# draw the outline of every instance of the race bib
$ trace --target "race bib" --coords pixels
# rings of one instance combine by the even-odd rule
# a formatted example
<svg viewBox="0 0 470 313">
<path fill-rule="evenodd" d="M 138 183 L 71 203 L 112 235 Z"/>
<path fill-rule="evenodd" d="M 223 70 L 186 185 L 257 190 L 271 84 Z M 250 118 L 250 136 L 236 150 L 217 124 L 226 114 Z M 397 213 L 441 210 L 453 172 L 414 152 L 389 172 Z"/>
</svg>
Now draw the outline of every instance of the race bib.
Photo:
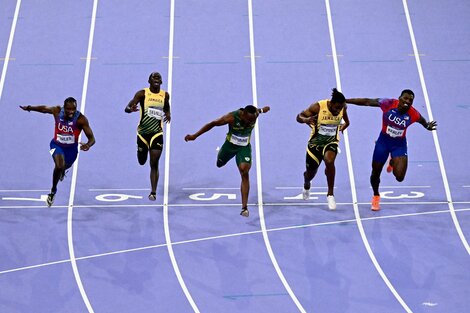
<svg viewBox="0 0 470 313">
<path fill-rule="evenodd" d="M 325 125 L 320 125 L 319 132 L 317 132 L 321 135 L 328 136 L 336 136 L 336 134 L 338 126 L 336 125 L 327 124 Z"/>
<path fill-rule="evenodd" d="M 394 138 L 397 137 L 402 137 L 404 132 L 404 129 L 397 129 L 390 126 L 387 126 L 386 132 L 389 136 Z"/>
<path fill-rule="evenodd" d="M 72 135 L 67 135 L 57 134 L 57 142 L 64 144 L 74 144 L 75 142 L 75 137 Z"/>
<path fill-rule="evenodd" d="M 230 138 L 230 142 L 236 145 L 241 146 L 247 146 L 249 142 L 249 137 L 245 137 L 239 136 L 232 134 Z"/>
<path fill-rule="evenodd" d="M 147 112 L 148 116 L 161 120 L 163 116 L 164 113 L 162 108 L 148 108 Z"/>
</svg>

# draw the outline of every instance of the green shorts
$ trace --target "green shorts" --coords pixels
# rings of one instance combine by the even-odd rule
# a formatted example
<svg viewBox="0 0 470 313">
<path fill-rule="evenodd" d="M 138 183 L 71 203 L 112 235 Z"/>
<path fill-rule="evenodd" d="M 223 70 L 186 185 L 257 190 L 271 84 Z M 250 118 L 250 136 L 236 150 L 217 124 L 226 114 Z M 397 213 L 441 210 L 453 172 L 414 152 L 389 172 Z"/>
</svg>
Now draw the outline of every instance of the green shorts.
<svg viewBox="0 0 470 313">
<path fill-rule="evenodd" d="M 314 144 L 309 143 L 307 148 L 306 159 L 306 168 L 314 170 L 312 169 L 318 168 L 322 161 L 327 150 L 328 151 L 332 151 L 336 153 L 337 155 L 338 149 L 338 143 L 336 142 L 332 142 L 323 146 L 319 146 Z"/>
<path fill-rule="evenodd" d="M 219 151 L 217 158 L 217 162 L 220 166 L 224 165 L 236 155 L 236 162 L 238 166 L 242 163 L 247 163 L 251 164 L 252 162 L 251 143 L 246 146 L 239 146 L 231 143 L 226 140 Z"/>
</svg>

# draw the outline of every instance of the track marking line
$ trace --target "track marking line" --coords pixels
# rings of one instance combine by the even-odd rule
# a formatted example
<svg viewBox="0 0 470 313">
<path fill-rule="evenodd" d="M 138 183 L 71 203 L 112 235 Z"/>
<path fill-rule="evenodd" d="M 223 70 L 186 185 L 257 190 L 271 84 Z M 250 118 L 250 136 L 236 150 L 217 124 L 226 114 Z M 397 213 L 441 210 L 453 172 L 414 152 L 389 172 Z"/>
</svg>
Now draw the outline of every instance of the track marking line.
<svg viewBox="0 0 470 313">
<path fill-rule="evenodd" d="M 300 312 L 306 312 L 302 305 L 294 293 L 286 279 L 277 261 L 271 246 L 266 228 L 263 205 L 261 165 L 260 152 L 259 125 L 259 119 L 255 125 L 255 136 L 256 168 L 258 201 L 259 201 L 258 207 L 261 229 L 266 248 L 272 263 L 284 287 Z M 256 76 L 256 58 L 254 42 L 254 33 L 253 10 L 252 0 L 248 0 L 248 12 L 249 28 L 250 50 L 251 75 L 252 87 L 253 106 L 258 107 L 257 85 Z"/>
<path fill-rule="evenodd" d="M 267 229 L 266 231 L 269 232 L 284 231 L 305 228 L 310 228 L 322 226 L 336 225 L 348 223 L 355 223 L 357 219 L 349 219 L 343 220 L 315 223 L 296 225 Z M 97 254 L 79 257 L 76 257 L 76 260 L 83 260 L 133 252 L 159 248 L 165 247 L 168 245 L 166 244 L 160 244 L 120 250 Z M 172 242 L 172 245 L 180 245 L 206 241 L 228 238 L 262 233 L 262 230 L 254 230 L 256 231 L 251 231 L 236 233 L 214 236 L 198 238 L 175 242 Z M 363 221 L 369 221 L 385 219 L 417 216 L 439 214 L 448 214 L 450 210 L 443 210 L 439 211 L 433 211 L 414 213 L 372 217 L 362 218 Z M 57 261 L 22 267 L 0 271 L 0 275 L 3 274 L 42 267 L 58 264 L 70 262 L 70 260 L 60 260 Z M 470 211 L 470 207 L 466 209 L 459 209 L 455 211 Z"/>
<path fill-rule="evenodd" d="M 187 300 L 195 313 L 199 313 L 200 312 L 185 283 L 180 270 L 174 253 L 170 234 L 169 217 L 168 195 L 169 191 L 169 173 L 171 128 L 171 124 L 166 124 L 165 135 L 166 146 L 165 151 L 164 185 L 163 210 L 164 229 L 166 245 L 172 266 L 181 288 L 185 295 Z M 172 92 L 173 58 L 174 38 L 175 6 L 175 0 L 170 0 L 170 16 L 169 39 L 168 66 L 168 92 L 171 96 Z"/>
<path fill-rule="evenodd" d="M 19 13 L 21 5 L 21 0 L 17 0 L 17 4 L 16 5 L 11 28 L 8 42 L 5 56 L 6 57 L 2 59 L 5 60 L 0 78 L 0 99 L 2 98 L 3 90 L 9 63 L 10 60 L 15 60 L 10 58 L 12 46 L 14 38 Z"/>
<path fill-rule="evenodd" d="M 438 159 L 446 196 L 449 206 L 450 214 L 459 237 L 468 254 L 470 255 L 470 246 L 462 230 L 458 219 L 455 213 L 455 210 L 453 206 L 451 192 L 443 159 L 438 136 L 437 134 L 438 130 L 436 130 L 431 132 L 433 137 L 435 147 Z M 412 45 L 420 81 L 428 114 L 430 121 L 434 120 L 429 97 L 422 67 L 412 24 L 407 2 L 407 0 L 402 0 L 409 32 Z"/>
<path fill-rule="evenodd" d="M 357 198 L 351 153 L 348 134 L 348 130 L 346 129 L 343 134 L 346 150 L 347 161 L 352 195 L 355 218 L 362 240 L 372 262 L 378 272 L 385 283 L 397 300 L 408 313 L 412 312 L 411 310 L 398 293 L 382 269 L 375 256 L 370 245 L 364 230 L 357 202 Z M 325 0 L 328 22 L 333 59 L 337 87 L 341 92 L 341 82 L 336 48 L 333 25 L 329 0 Z"/>
</svg>

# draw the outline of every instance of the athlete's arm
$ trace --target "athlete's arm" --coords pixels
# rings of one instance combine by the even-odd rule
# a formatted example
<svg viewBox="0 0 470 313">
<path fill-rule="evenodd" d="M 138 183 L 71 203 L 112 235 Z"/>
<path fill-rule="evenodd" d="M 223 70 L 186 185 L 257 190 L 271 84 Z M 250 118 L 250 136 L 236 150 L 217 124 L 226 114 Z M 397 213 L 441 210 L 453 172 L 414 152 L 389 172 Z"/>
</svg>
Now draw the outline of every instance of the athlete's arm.
<svg viewBox="0 0 470 313">
<path fill-rule="evenodd" d="M 32 111 L 48 114 L 57 114 L 60 112 L 61 108 L 60 106 L 47 106 L 43 105 L 35 106 L 27 105 L 29 106 L 18 106 L 22 109 L 29 112 Z"/>
<path fill-rule="evenodd" d="M 264 113 L 268 113 L 266 112 L 270 111 L 270 107 L 268 106 L 266 106 L 260 109 L 258 109 L 258 115 Z"/>
<path fill-rule="evenodd" d="M 195 133 L 191 135 L 189 134 L 185 136 L 185 141 L 192 141 L 204 133 L 212 129 L 213 127 L 218 126 L 222 126 L 228 124 L 233 123 L 234 119 L 233 114 L 229 113 L 225 115 L 204 125 L 200 130 Z"/>
<path fill-rule="evenodd" d="M 420 117 L 417 121 L 419 123 L 425 128 L 430 131 L 436 130 L 437 126 L 437 122 L 435 121 L 433 121 L 427 122 L 425 118 L 421 116 Z"/>
<path fill-rule="evenodd" d="M 139 110 L 138 104 L 143 100 L 145 96 L 145 91 L 143 90 L 141 90 L 137 92 L 133 98 L 128 104 L 125 109 L 125 110 L 126 113 L 130 113 L 135 112 Z"/>
<path fill-rule="evenodd" d="M 80 150 L 86 151 L 90 150 L 88 149 L 95 144 L 95 138 L 92 130 L 87 119 L 84 115 L 80 115 L 80 116 L 77 121 L 77 123 L 81 128 L 84 132 L 89 142 L 85 143 L 80 143 Z"/>
<path fill-rule="evenodd" d="M 311 104 L 308 108 L 297 115 L 296 119 L 298 123 L 304 123 L 310 125 L 316 123 L 318 117 L 319 109 L 320 107 L 318 102 L 314 102 L 316 103 Z"/>
<path fill-rule="evenodd" d="M 350 124 L 347 112 L 347 106 L 345 106 L 343 110 L 343 117 L 344 123 L 340 125 L 340 131 L 343 132 L 344 132 L 344 131 Z"/>
<path fill-rule="evenodd" d="M 379 99 L 377 98 L 373 99 L 369 98 L 353 98 L 349 99 L 346 99 L 346 103 L 348 103 L 363 106 L 379 107 Z"/>
<path fill-rule="evenodd" d="M 170 96 L 168 92 L 165 92 L 165 98 L 164 102 L 163 111 L 165 113 L 164 120 L 165 122 L 169 123 L 171 120 L 170 101 L 169 103 L 170 97 Z"/>
</svg>

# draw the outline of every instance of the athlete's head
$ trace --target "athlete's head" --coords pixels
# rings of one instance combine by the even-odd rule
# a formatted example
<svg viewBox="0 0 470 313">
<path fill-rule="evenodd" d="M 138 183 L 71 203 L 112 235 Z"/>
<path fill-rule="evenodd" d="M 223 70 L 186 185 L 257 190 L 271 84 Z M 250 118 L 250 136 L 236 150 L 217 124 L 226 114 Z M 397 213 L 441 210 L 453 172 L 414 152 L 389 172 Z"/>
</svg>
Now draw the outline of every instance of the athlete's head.
<svg viewBox="0 0 470 313">
<path fill-rule="evenodd" d="M 242 111 L 241 116 L 240 114 L 243 123 L 247 126 L 251 126 L 254 125 L 259 114 L 258 115 L 258 110 L 255 106 L 251 105 L 247 105 Z"/>
<path fill-rule="evenodd" d="M 412 106 L 414 98 L 414 93 L 413 91 L 409 89 L 406 89 L 401 92 L 399 99 L 398 109 L 400 112 L 404 112 L 408 111 L 411 106 Z"/>
<path fill-rule="evenodd" d="M 148 82 L 152 88 L 159 88 L 162 83 L 162 79 L 161 74 L 157 72 L 154 72 L 149 75 L 149 77 Z"/>
<path fill-rule="evenodd" d="M 63 105 L 65 116 L 68 119 L 72 119 L 74 115 L 77 110 L 77 101 L 73 97 L 69 97 L 64 100 L 64 105 Z"/>
<path fill-rule="evenodd" d="M 339 114 L 341 110 L 345 107 L 346 103 L 346 101 L 344 95 L 335 88 L 333 88 L 332 91 L 332 97 L 329 103 L 328 107 L 331 113 L 335 116 Z"/>
</svg>

